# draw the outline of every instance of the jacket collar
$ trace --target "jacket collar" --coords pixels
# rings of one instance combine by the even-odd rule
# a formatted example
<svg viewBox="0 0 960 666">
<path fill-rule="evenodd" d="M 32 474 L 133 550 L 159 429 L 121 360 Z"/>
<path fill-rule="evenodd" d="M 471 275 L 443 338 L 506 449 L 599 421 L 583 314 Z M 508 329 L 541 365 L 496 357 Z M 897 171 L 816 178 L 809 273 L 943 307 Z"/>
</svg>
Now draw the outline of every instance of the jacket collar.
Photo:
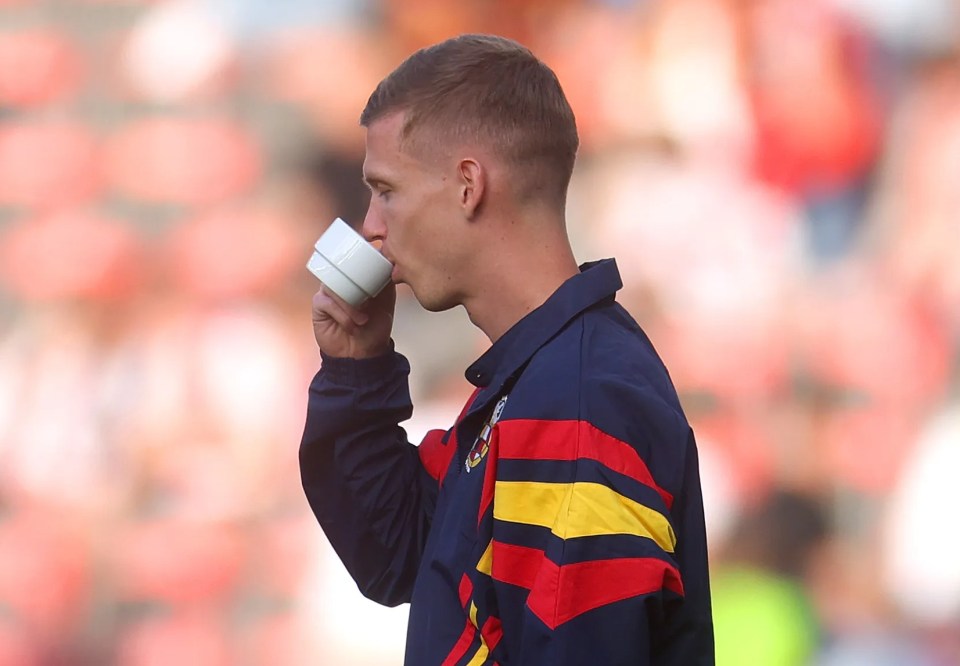
<svg viewBox="0 0 960 666">
<path fill-rule="evenodd" d="M 469 382 L 483 389 L 477 397 L 476 403 L 484 402 L 483 398 L 499 395 L 504 384 L 526 364 L 535 353 L 583 311 L 604 300 L 612 301 L 616 293 L 622 286 L 622 281 L 614 259 L 605 259 L 581 265 L 579 274 L 568 279 L 540 306 L 521 319 L 503 335 L 481 356 L 466 369 L 465 376 Z"/>
</svg>

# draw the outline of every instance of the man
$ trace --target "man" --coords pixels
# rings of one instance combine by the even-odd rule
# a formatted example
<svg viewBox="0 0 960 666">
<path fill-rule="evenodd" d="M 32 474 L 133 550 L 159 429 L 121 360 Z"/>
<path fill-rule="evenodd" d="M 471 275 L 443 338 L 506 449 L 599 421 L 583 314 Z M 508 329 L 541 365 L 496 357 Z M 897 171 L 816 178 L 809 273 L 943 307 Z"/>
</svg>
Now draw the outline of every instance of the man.
<svg viewBox="0 0 960 666">
<path fill-rule="evenodd" d="M 579 143 L 574 117 L 554 73 L 525 48 L 499 36 L 464 35 L 416 52 L 378 85 L 360 118 L 367 132 L 363 175 L 373 194 L 362 231 L 394 265 L 392 282 L 406 283 L 426 310 L 439 311 L 461 305 L 493 344 L 465 373 L 477 388 L 450 430 L 430 432 L 418 447 L 409 443 L 398 424 L 411 416 L 406 359 L 394 351 L 390 336 L 395 297 L 393 285 L 358 310 L 322 289 L 313 300 L 313 323 L 323 365 L 312 384 L 300 458 L 305 495 L 330 541 L 366 597 L 388 605 L 411 602 L 405 664 L 414 666 L 498 664 L 502 666 L 649 664 L 713 664 L 713 644 L 702 504 L 694 439 L 666 371 L 646 336 L 614 299 L 621 282 L 613 259 L 577 267 L 565 230 L 565 197 Z"/>
</svg>

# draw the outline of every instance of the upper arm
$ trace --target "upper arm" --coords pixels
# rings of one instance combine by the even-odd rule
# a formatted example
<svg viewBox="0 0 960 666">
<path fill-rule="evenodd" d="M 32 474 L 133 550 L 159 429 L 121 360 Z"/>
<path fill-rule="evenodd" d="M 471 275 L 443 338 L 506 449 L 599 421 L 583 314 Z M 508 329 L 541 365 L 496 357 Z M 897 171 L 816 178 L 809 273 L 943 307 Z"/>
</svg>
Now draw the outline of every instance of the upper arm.
<svg viewBox="0 0 960 666">
<path fill-rule="evenodd" d="M 631 597 L 665 593 L 683 595 L 683 586 L 674 555 L 678 539 L 670 515 L 673 495 L 658 485 L 645 462 L 631 445 L 608 435 L 590 423 L 577 420 L 562 421 L 518 420 L 499 423 L 500 455 L 494 501 L 495 532 L 500 528 L 512 548 L 504 549 L 502 569 L 537 571 L 528 581 L 527 607 L 551 630 L 590 610 Z M 509 565 L 510 554 L 523 553 L 526 562 Z M 494 549 L 494 578 L 497 571 L 497 553 Z"/>
<path fill-rule="evenodd" d="M 499 454 L 495 494 L 491 576 L 509 595 L 519 588 L 524 593 L 522 609 L 505 612 L 504 636 L 511 644 L 511 661 L 520 653 L 522 664 L 582 663 L 576 659 L 589 657 L 590 663 L 646 663 L 659 648 L 658 643 L 686 595 L 684 567 L 679 555 L 686 528 L 674 513 L 675 506 L 686 506 L 684 476 L 689 428 L 654 395 L 636 387 L 612 382 L 585 387 L 576 419 L 509 419 L 498 423 Z M 616 631 L 629 632 L 616 638 Z"/>
</svg>

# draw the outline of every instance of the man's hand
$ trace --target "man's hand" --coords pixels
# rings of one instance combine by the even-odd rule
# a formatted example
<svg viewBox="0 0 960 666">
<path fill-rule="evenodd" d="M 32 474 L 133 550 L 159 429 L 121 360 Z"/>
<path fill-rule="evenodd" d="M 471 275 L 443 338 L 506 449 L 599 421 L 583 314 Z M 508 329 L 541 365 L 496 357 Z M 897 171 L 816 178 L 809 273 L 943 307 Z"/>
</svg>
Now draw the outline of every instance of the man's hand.
<svg viewBox="0 0 960 666">
<path fill-rule="evenodd" d="M 386 353 L 389 349 L 396 298 L 396 288 L 391 282 L 376 297 L 363 304 L 359 309 L 351 306 L 324 287 L 313 296 L 313 325 L 316 340 L 321 352 L 328 356 L 344 358 L 367 358 Z"/>
</svg>

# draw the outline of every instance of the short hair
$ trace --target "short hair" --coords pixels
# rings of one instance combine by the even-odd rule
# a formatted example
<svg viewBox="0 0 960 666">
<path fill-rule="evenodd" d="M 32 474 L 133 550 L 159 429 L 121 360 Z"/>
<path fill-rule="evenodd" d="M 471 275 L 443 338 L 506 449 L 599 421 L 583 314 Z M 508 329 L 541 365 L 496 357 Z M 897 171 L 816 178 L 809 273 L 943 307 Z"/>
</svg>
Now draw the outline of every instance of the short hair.
<svg viewBox="0 0 960 666">
<path fill-rule="evenodd" d="M 524 197 L 542 191 L 562 203 L 565 199 L 579 144 L 575 117 L 555 73 L 526 47 L 510 39 L 494 35 L 464 34 L 422 49 L 412 54 L 381 82 L 372 93 L 360 117 L 360 124 L 366 127 L 385 115 L 400 111 L 406 114 L 401 136 L 402 142 L 422 140 L 425 128 L 441 142 L 474 140 L 491 149 L 517 171 L 515 182 L 526 191 L 517 192 Z M 530 173 L 536 180 L 523 178 L 523 173 Z"/>
</svg>

